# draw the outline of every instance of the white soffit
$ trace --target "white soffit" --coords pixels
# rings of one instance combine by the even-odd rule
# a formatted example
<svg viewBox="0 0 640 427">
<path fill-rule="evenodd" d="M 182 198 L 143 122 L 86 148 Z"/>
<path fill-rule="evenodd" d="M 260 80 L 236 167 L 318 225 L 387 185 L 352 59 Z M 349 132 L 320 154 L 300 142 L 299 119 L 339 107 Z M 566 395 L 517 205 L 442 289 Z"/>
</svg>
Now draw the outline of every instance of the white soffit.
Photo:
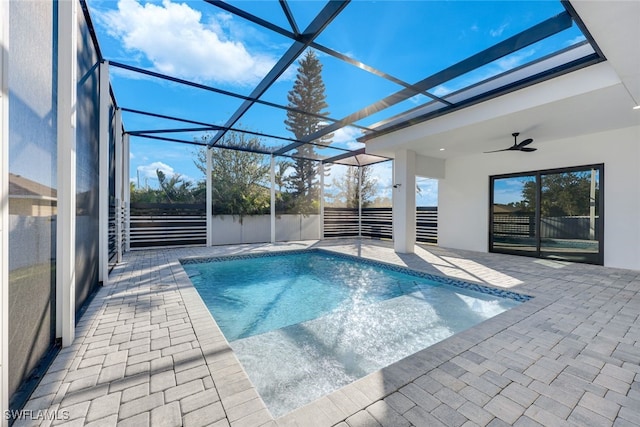
<svg viewBox="0 0 640 427">
<path fill-rule="evenodd" d="M 632 95 L 636 102 L 640 102 L 640 1 L 634 0 L 612 1 L 595 1 L 575 0 L 571 3 L 607 59 Z"/>
</svg>

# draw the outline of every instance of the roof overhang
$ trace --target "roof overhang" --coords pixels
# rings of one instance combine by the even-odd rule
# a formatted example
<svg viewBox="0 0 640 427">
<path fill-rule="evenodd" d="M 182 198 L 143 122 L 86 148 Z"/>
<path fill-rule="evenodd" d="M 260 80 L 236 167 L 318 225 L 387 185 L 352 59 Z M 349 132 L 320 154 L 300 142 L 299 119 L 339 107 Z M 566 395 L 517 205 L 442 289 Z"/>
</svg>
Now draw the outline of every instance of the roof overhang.
<svg viewBox="0 0 640 427">
<path fill-rule="evenodd" d="M 408 149 L 427 156 L 443 158 L 474 154 L 499 148 L 510 142 L 512 132 L 519 131 L 526 137 L 533 137 L 539 142 L 611 129 L 640 125 L 640 111 L 631 109 L 640 99 L 640 2 L 606 1 L 574 2 L 574 6 L 608 60 L 471 106 L 439 117 L 367 140 L 366 153 L 393 157 L 397 150 Z"/>
</svg>

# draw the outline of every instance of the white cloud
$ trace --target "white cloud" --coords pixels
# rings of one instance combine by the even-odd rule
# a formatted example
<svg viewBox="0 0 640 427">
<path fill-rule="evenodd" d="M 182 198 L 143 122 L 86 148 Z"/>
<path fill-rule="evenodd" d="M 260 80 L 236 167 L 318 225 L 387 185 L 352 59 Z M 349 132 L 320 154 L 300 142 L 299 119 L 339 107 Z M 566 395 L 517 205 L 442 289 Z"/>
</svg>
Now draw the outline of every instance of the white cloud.
<svg viewBox="0 0 640 427">
<path fill-rule="evenodd" d="M 417 186 L 421 191 L 416 193 L 416 202 L 418 206 L 437 206 L 438 202 L 438 180 L 435 179 L 419 177 L 416 181 Z"/>
<path fill-rule="evenodd" d="M 365 145 L 357 143 L 356 139 L 362 135 L 362 131 L 356 128 L 352 127 L 344 127 L 334 131 L 332 141 L 335 143 L 345 143 L 355 145 L 357 145 L 357 148 L 360 148 Z"/>
<path fill-rule="evenodd" d="M 172 177 L 175 173 L 174 169 L 170 166 L 160 161 L 157 161 L 147 165 L 141 165 L 136 168 L 139 174 L 140 178 L 157 179 L 157 175 L 156 170 L 160 170 L 168 177 Z"/>
<path fill-rule="evenodd" d="M 118 9 L 105 12 L 101 18 L 110 34 L 121 41 L 126 49 L 133 53 L 143 53 L 159 72 L 191 80 L 244 85 L 258 82 L 271 68 L 276 61 L 269 54 L 250 52 L 242 41 L 230 39 L 225 33 L 225 28 L 229 28 L 228 21 L 232 19 L 229 15 L 221 14 L 211 17 L 205 23 L 202 18 L 202 14 L 185 3 L 174 3 L 169 0 L 163 0 L 161 5 L 148 3 L 142 5 L 135 0 L 119 0 Z"/>
<path fill-rule="evenodd" d="M 423 102 L 423 97 L 421 94 L 417 94 L 410 98 L 409 97 L 409 101 L 415 105 L 417 105 Z"/>
<path fill-rule="evenodd" d="M 504 31 L 508 26 L 508 25 L 506 22 L 504 25 L 503 23 L 500 27 L 493 29 L 490 30 L 489 33 L 492 37 L 498 37 L 502 35 Z"/>
<path fill-rule="evenodd" d="M 536 49 L 532 48 L 525 51 L 515 53 L 501 59 L 496 62 L 496 66 L 497 65 L 501 71 L 505 71 L 510 70 L 519 66 L 523 64 L 527 58 L 531 57 L 536 53 Z"/>
<path fill-rule="evenodd" d="M 158 170 L 162 171 L 169 179 L 176 173 L 174 169 L 166 163 L 158 162 L 154 162 L 147 165 L 141 165 L 136 168 L 138 175 L 140 179 L 158 179 L 158 175 L 155 170 Z"/>
<path fill-rule="evenodd" d="M 169 180 L 171 178 L 177 174 L 182 180 L 182 181 L 194 183 L 198 181 L 191 176 L 176 172 L 173 167 L 160 161 L 156 161 L 146 165 L 140 165 L 136 167 L 137 175 L 135 181 L 140 183 L 143 186 L 149 185 L 153 187 L 157 186 L 158 179 L 156 170 L 161 170 Z"/>
<path fill-rule="evenodd" d="M 430 91 L 433 95 L 440 97 L 448 94 L 451 93 L 451 90 L 445 86 L 443 85 L 438 85 L 434 90 Z"/>
</svg>

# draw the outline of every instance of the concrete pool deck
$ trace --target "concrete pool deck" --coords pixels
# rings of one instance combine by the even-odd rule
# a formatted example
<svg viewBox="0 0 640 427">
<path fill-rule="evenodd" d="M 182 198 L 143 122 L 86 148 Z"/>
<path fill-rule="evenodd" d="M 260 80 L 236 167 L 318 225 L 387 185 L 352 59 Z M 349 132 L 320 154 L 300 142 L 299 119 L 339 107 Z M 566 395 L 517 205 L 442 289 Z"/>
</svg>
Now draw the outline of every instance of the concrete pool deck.
<svg viewBox="0 0 640 427">
<path fill-rule="evenodd" d="M 452 250 L 427 246 L 416 247 L 416 254 L 396 254 L 388 242 L 365 240 L 327 240 L 323 241 L 133 251 L 111 272 L 108 285 L 101 288 L 78 323 L 74 345 L 61 350 L 14 425 L 117 426 L 352 426 L 563 426 L 640 426 L 640 272 L 522 257 Z M 182 258 L 296 249 L 319 247 L 535 296 L 530 301 L 359 380 L 278 419 L 272 418 L 177 260 Z"/>
</svg>

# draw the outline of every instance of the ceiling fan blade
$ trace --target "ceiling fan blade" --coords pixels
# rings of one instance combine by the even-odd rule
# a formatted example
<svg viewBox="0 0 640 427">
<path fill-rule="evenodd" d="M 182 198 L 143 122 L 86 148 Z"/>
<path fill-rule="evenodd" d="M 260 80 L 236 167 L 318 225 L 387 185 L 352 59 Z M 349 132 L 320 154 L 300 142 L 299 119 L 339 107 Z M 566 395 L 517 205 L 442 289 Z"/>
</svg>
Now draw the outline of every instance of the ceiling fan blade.
<svg viewBox="0 0 640 427">
<path fill-rule="evenodd" d="M 518 150 L 525 152 L 532 152 L 537 150 L 537 148 L 527 147 L 522 147 Z"/>
<path fill-rule="evenodd" d="M 530 138 L 523 141 L 522 141 L 518 144 L 516 144 L 520 147 L 524 147 L 532 143 L 533 141 L 534 140 Z"/>
<path fill-rule="evenodd" d="M 508 147 L 510 148 L 497 150 L 487 152 L 483 152 L 486 154 L 487 153 L 494 153 L 498 152 L 507 151 L 513 150 L 513 148 L 512 147 Z"/>
</svg>

